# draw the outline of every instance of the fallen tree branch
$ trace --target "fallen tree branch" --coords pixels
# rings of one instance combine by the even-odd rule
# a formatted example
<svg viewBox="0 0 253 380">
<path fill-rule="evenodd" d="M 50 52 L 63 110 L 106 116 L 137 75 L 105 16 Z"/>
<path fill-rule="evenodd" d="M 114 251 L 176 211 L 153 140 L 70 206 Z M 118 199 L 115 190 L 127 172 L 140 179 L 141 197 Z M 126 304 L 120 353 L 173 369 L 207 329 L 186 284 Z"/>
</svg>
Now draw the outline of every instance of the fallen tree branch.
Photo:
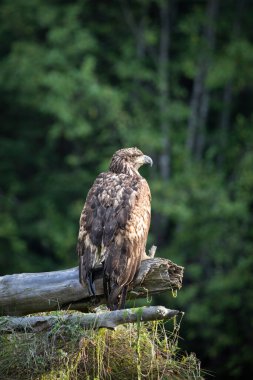
<svg viewBox="0 0 253 380">
<path fill-rule="evenodd" d="M 149 307 L 144 307 L 112 311 L 108 311 L 100 313 L 76 314 L 68 314 L 57 316 L 40 316 L 18 317 L 0 317 L 0 334 L 6 334 L 16 332 L 34 333 L 52 329 L 52 328 L 63 329 L 66 327 L 71 328 L 71 326 L 76 326 L 77 324 L 85 329 L 96 329 L 104 327 L 105 328 L 114 329 L 119 325 L 127 323 L 134 323 L 140 321 L 168 320 L 182 312 L 175 310 L 171 310 L 161 306 L 151 306 Z"/>
<path fill-rule="evenodd" d="M 37 273 L 30 273 L 7 275 L 0 278 L 0 315 L 12 315 L 19 316 L 39 312 L 64 309 L 86 311 L 97 306 L 105 301 L 103 290 L 102 268 L 97 268 L 95 279 L 96 297 L 89 297 L 88 289 L 81 286 L 78 279 L 78 267 L 60 271 Z M 128 298 L 146 297 L 155 294 L 171 290 L 178 290 L 182 287 L 183 267 L 178 266 L 169 260 L 160 258 L 154 258 L 142 261 L 141 266 L 132 288 L 128 293 Z"/>
</svg>

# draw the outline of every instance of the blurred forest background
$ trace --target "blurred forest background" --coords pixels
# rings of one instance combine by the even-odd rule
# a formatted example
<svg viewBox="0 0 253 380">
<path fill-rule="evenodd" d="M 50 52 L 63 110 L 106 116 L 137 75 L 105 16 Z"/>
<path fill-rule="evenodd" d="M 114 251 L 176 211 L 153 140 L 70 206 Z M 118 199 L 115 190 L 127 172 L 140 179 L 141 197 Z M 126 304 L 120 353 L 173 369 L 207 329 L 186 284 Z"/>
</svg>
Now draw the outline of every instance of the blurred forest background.
<svg viewBox="0 0 253 380">
<path fill-rule="evenodd" d="M 251 378 L 253 374 L 253 170 L 253 1 L 245 0 L 163 0 L 60 1 L 54 0 L 2 0 L 0 7 L 0 104 L 1 112 L 0 170 L 0 274 L 35 271 L 48 271 L 78 265 L 75 250 L 80 213 L 88 190 L 99 172 L 107 170 L 111 156 L 118 148 L 136 146 L 154 159 L 153 169 L 142 169 L 142 173 L 149 181 L 152 193 L 152 224 L 149 242 L 158 246 L 158 256 L 166 257 L 185 267 L 184 285 L 176 300 L 169 295 L 161 295 L 154 302 L 177 307 L 186 312 L 181 329 L 182 345 L 189 351 L 194 351 L 201 360 L 203 367 L 213 372 L 216 378 Z"/>
</svg>

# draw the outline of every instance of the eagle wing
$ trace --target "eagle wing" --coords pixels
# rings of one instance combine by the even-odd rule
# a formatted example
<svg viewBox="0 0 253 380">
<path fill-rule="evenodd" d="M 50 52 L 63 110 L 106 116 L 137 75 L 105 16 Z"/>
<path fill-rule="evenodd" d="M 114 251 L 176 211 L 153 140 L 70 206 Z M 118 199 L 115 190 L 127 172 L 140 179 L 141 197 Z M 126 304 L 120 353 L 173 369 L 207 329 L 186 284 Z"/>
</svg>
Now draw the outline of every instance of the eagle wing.
<svg viewBox="0 0 253 380">
<path fill-rule="evenodd" d="M 78 239 L 77 246 L 77 251 L 79 258 L 79 281 L 84 286 L 88 285 L 90 295 L 95 295 L 95 290 L 93 286 L 92 271 L 96 264 L 100 262 L 99 254 L 101 250 L 101 243 L 103 230 L 102 223 L 102 219 L 100 216 L 103 211 L 102 204 L 99 208 L 99 199 L 103 190 L 103 182 L 104 172 L 98 176 L 93 185 L 88 193 L 80 218 Z"/>
<path fill-rule="evenodd" d="M 150 223 L 150 203 L 151 197 L 149 187 L 145 179 L 141 177 L 132 177 L 122 173 L 118 174 L 110 172 L 99 174 L 88 194 L 80 219 L 80 225 L 77 248 L 79 259 L 79 272 L 80 282 L 84 285 L 88 284 L 90 294 L 95 294 L 93 283 L 92 272 L 96 264 L 104 262 L 104 280 L 105 292 L 107 296 L 109 305 L 113 305 L 124 287 L 130 283 L 139 267 L 141 261 L 141 257 L 144 252 Z"/>
<path fill-rule="evenodd" d="M 123 225 L 119 226 L 114 233 L 114 238 L 110 243 L 104 266 L 104 288 L 108 300 L 108 304 L 111 309 L 118 307 L 118 295 L 122 295 L 121 305 L 124 305 L 124 299 L 127 287 L 133 281 L 134 277 L 140 266 L 141 260 L 145 253 L 147 238 L 150 225 L 151 211 L 151 196 L 149 187 L 145 179 L 140 177 L 135 185 L 128 187 L 132 190 L 122 203 L 122 212 L 126 211 Z"/>
</svg>

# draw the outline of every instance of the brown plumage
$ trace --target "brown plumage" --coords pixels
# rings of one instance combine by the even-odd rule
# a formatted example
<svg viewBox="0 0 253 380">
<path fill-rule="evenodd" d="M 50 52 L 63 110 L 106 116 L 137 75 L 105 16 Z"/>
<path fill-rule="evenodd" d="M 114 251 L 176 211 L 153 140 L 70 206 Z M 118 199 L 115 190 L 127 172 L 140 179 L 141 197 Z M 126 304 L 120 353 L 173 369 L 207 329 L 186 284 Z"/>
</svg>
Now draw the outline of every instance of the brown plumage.
<svg viewBox="0 0 253 380">
<path fill-rule="evenodd" d="M 128 285 L 132 282 L 142 259 L 147 258 L 145 251 L 150 222 L 151 210 L 151 194 L 147 182 L 138 172 L 139 167 L 146 163 L 152 164 L 151 158 L 144 155 L 138 148 L 128 148 L 117 151 L 112 158 L 109 171 L 99 175 L 95 181 L 88 194 L 80 219 L 80 227 L 77 248 L 79 259 L 79 276 L 81 284 L 88 287 L 90 295 L 95 295 L 93 280 L 93 270 L 96 264 L 103 263 L 104 289 L 109 307 L 113 309 L 124 306 L 127 289 Z"/>
</svg>

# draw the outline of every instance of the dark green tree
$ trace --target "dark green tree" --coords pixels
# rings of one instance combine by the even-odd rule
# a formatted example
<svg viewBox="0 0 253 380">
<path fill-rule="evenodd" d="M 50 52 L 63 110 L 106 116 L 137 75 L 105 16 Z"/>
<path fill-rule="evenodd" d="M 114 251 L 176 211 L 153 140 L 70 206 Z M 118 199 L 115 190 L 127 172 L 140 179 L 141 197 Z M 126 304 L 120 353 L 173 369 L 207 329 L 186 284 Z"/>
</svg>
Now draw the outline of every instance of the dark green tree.
<svg viewBox="0 0 253 380">
<path fill-rule="evenodd" d="M 176 300 L 164 296 L 154 301 L 170 306 L 172 302 L 186 312 L 183 335 L 188 345 L 203 361 L 203 367 L 214 371 L 217 377 L 243 378 L 253 374 L 251 355 L 253 340 L 251 332 L 253 246 L 253 173 L 252 90 L 253 72 L 252 21 L 253 3 L 249 0 L 210 0 L 202 1 L 162 0 L 114 1 L 108 2 L 40 0 L 2 0 L 0 7 L 0 106 L 1 110 L 0 171 L 0 274 L 20 272 L 52 270 L 77 264 L 75 249 L 79 216 L 88 190 L 98 173 L 107 169 L 112 152 L 124 146 L 138 146 L 155 161 L 154 169 L 144 172 L 152 188 L 153 210 L 150 243 L 158 244 L 158 253 L 186 266 L 184 287 Z"/>
</svg>

